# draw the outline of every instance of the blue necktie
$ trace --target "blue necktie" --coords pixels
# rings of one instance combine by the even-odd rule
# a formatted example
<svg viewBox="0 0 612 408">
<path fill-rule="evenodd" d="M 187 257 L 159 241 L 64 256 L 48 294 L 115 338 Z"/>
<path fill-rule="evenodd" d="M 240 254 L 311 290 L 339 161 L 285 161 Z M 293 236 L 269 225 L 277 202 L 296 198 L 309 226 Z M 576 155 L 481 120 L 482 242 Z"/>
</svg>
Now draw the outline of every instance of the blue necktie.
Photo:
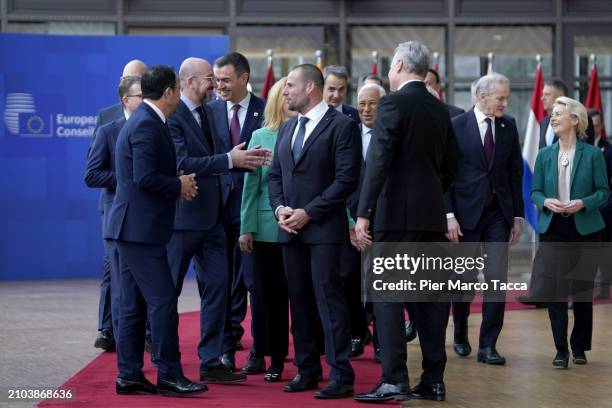
<svg viewBox="0 0 612 408">
<path fill-rule="evenodd" d="M 309 119 L 308 117 L 302 116 L 299 121 L 299 128 L 293 144 L 293 154 L 294 162 L 297 162 L 300 156 L 303 147 L 305 135 L 305 130 L 306 132 L 305 126 Z"/>
</svg>

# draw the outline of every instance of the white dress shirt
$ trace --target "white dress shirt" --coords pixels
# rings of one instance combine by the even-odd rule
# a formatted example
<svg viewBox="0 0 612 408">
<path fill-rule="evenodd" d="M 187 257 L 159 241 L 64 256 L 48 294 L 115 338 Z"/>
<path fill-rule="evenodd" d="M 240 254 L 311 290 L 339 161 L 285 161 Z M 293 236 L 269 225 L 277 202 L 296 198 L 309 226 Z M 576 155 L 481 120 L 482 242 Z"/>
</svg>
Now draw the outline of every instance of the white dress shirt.
<svg viewBox="0 0 612 408">
<path fill-rule="evenodd" d="M 241 130 L 242 130 L 246 117 L 251 97 L 251 93 L 247 91 L 247 94 L 245 98 L 239 102 L 240 108 L 238 111 L 238 118 Z M 228 127 L 231 127 L 231 122 L 233 118 L 234 113 L 233 109 L 234 103 L 228 100 L 226 104 L 227 108 L 228 122 Z"/>
<path fill-rule="evenodd" d="M 366 158 L 366 157 L 369 146 L 371 139 L 373 130 L 362 123 L 361 128 L 362 126 L 362 131 L 361 135 L 362 141 L 362 155 L 365 162 Z"/>
<path fill-rule="evenodd" d="M 545 136 L 546 141 L 546 145 L 548 146 L 552 145 L 554 140 L 555 134 L 553 130 L 551 125 L 551 121 L 549 121 Z"/>
<path fill-rule="evenodd" d="M 296 127 L 292 136 L 291 144 L 292 150 L 295 138 L 299 130 L 299 120 L 304 116 L 310 119 L 305 125 L 305 133 L 303 146 L 312 132 L 316 127 L 323 117 L 329 108 L 329 107 L 323 100 L 319 104 L 314 107 L 304 115 L 300 114 L 298 116 L 298 124 Z"/>
<path fill-rule="evenodd" d="M 495 141 L 495 117 L 487 116 L 479 110 L 477 106 L 475 106 L 474 111 L 476 119 L 479 129 L 480 133 L 481 141 L 484 147 L 484 141 L 488 125 L 485 119 L 487 118 L 491 119 L 491 126 L 494 143 Z"/>
<path fill-rule="evenodd" d="M 166 119 L 165 116 L 161 110 L 154 104 L 148 99 L 143 99 L 143 102 L 150 106 L 157 114 L 159 116 L 163 123 L 166 123 Z"/>
</svg>

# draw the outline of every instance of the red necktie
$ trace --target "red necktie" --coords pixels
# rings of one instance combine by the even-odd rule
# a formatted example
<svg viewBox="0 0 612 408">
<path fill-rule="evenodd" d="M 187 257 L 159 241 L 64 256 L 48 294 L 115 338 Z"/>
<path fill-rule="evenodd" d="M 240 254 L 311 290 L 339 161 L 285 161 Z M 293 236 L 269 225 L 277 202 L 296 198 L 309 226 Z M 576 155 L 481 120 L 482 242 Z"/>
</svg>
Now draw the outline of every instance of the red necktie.
<svg viewBox="0 0 612 408">
<path fill-rule="evenodd" d="M 238 104 L 236 104 L 232 107 L 233 111 L 233 115 L 230 126 L 230 130 L 232 143 L 232 147 L 238 145 L 240 141 L 240 124 L 238 116 L 238 112 L 241 106 Z"/>
</svg>

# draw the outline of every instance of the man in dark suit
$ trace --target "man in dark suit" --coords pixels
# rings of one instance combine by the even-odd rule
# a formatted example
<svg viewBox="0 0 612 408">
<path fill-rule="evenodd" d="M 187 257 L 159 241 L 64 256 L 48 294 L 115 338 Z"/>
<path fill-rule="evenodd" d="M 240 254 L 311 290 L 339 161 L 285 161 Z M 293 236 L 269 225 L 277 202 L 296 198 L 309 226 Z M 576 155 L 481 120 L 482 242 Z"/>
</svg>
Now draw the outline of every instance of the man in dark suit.
<svg viewBox="0 0 612 408">
<path fill-rule="evenodd" d="M 349 313 L 351 333 L 351 359 L 363 354 L 366 343 L 372 339 L 368 328 L 366 312 L 361 295 L 361 249 L 355 235 L 354 228 L 350 228 L 351 243 L 346 243 L 343 248 L 342 257 L 341 272 L 344 282 L 344 293 Z M 357 217 L 357 211 L 366 163 L 365 160 L 372 136 L 374 123 L 376 116 L 378 102 L 386 93 L 382 86 L 370 83 L 361 87 L 358 93 L 358 99 L 357 109 L 359 114 L 361 135 L 362 157 L 358 187 L 351 195 L 347 201 L 347 208 L 354 221 Z M 375 354 L 379 354 L 379 349 L 375 343 Z"/>
<path fill-rule="evenodd" d="M 331 365 L 330 382 L 315 394 L 316 398 L 343 398 L 353 394 L 354 373 L 349 360 L 351 348 L 347 307 L 342 292 L 342 282 L 339 270 L 342 245 L 348 241 L 348 223 L 346 213 L 346 200 L 357 186 L 359 176 L 360 154 L 359 130 L 356 123 L 330 107 L 322 100 L 323 78 L 318 68 L 310 63 L 296 66 L 289 73 L 284 93 L 289 109 L 300 113 L 297 117 L 290 120 L 280 128 L 269 176 L 270 203 L 279 221 L 279 241 L 282 245 L 291 309 L 292 330 L 295 348 L 295 363 L 299 369 L 296 377 L 283 388 L 287 392 L 298 392 L 317 388 L 322 373 L 317 335 L 319 318 L 324 333 L 326 361 Z"/>
<path fill-rule="evenodd" d="M 424 83 L 434 89 L 438 93 L 440 92 L 441 86 L 439 74 L 436 70 L 429 68 L 426 76 L 424 80 Z M 456 106 L 445 103 L 444 104 L 451 118 L 459 115 L 465 112 L 463 109 Z"/>
<path fill-rule="evenodd" d="M 206 387 L 184 378 L 181 366 L 178 339 L 177 297 L 167 257 L 166 246 L 172 235 L 176 199 L 190 200 L 198 194 L 194 174 L 177 176 L 175 151 L 166 119 L 176 111 L 180 95 L 178 79 L 172 68 L 167 66 L 155 66 L 141 77 L 143 101 L 121 130 L 115 150 L 115 163 L 117 186 L 115 198 L 109 214 L 105 237 L 116 240 L 121 265 L 120 276 L 121 290 L 117 345 L 118 375 L 116 381 L 116 393 L 123 394 L 189 395 L 206 391 Z M 158 372 L 156 386 L 150 383 L 143 375 L 144 331 L 148 311 L 151 330 L 151 349 Z"/>
<path fill-rule="evenodd" d="M 455 174 L 457 162 L 455 141 L 449 116 L 441 102 L 428 92 L 423 81 L 430 62 L 428 48 L 417 42 L 401 43 L 396 49 L 389 73 L 390 88 L 393 92 L 380 100 L 367 160 L 367 165 L 358 207 L 358 219 L 355 228 L 357 238 L 365 244 L 371 244 L 370 222 L 374 207 L 376 212 L 373 222 L 374 240 L 378 242 L 439 242 L 443 240 L 446 227 L 443 194 L 450 184 Z M 402 400 L 411 398 L 441 400 L 445 398 L 443 375 L 446 361 L 445 336 L 449 310 L 448 302 L 417 302 L 413 303 L 423 358 L 423 371 L 420 383 L 410 391 L 406 360 L 406 347 L 404 333 L 404 304 L 400 302 L 374 302 L 374 311 L 381 350 L 382 375 L 381 382 L 371 392 L 356 395 L 354 399 L 364 402 L 375 402 L 396 399 Z"/>
<path fill-rule="evenodd" d="M 475 92 L 477 103 L 471 111 L 452 118 L 459 151 L 459 172 L 446 197 L 446 204 L 448 223 L 448 238 L 454 242 L 485 242 L 483 250 L 487 255 L 484 271 L 485 281 L 492 285 L 491 280 L 507 281 L 508 257 L 507 245 L 501 244 L 510 241 L 511 246 L 519 242 L 524 214 L 522 191 L 522 158 L 518 133 L 515 123 L 503 117 L 510 91 L 508 78 L 500 74 L 492 74 L 483 77 L 477 82 Z M 505 301 L 505 294 L 492 289 L 484 292 L 483 312 L 477 360 L 486 364 L 503 365 L 506 360 L 496 351 L 496 344 L 503 325 Z M 468 319 L 470 302 L 453 302 L 455 326 L 454 351 L 463 358 L 471 353 L 471 347 L 468 340 Z"/>
<path fill-rule="evenodd" d="M 221 57 L 215 61 L 213 69 L 217 84 L 216 93 L 221 99 L 208 103 L 213 113 L 213 132 L 219 152 L 228 152 L 237 145 L 248 146 L 253 131 L 261 127 L 266 102 L 246 89 L 250 76 L 249 62 L 242 54 L 234 52 Z M 250 257 L 240 252 L 238 241 L 240 234 L 240 211 L 244 178 L 244 174 L 236 171 L 222 177 L 222 187 L 224 203 L 223 215 L 227 244 L 230 298 L 226 316 L 223 363 L 233 370 L 235 366 L 235 351 L 241 347 L 240 341 L 244 331 L 241 324 L 246 315 L 247 305 L 247 292 L 250 287 Z"/>
<path fill-rule="evenodd" d="M 122 117 L 98 128 L 89 152 L 84 180 L 87 186 L 91 188 L 101 188 L 100 201 L 102 205 L 102 221 L 103 237 L 107 222 L 109 211 L 114 199 L 116 184 L 114 168 L 114 152 L 117 138 L 126 120 L 139 105 L 142 100 L 142 96 L 139 77 L 124 77 L 119 84 L 118 91 L 122 109 Z M 119 314 L 119 274 L 118 253 L 113 241 L 104 239 L 104 246 L 105 262 L 108 262 L 108 271 L 103 278 L 101 285 L 101 293 L 99 311 L 99 333 L 94 346 L 107 350 L 114 349 L 115 338 L 113 333 L 117 333 L 117 325 Z"/>
<path fill-rule="evenodd" d="M 98 332 L 97 338 L 94 343 L 94 347 L 106 350 L 112 350 L 115 346 L 115 341 L 112 332 L 113 328 L 112 317 L 112 304 L 110 288 L 111 261 L 112 257 L 111 248 L 107 245 L 104 246 L 103 269 L 103 276 L 100 285 Z M 121 100 L 119 102 L 100 111 L 96 119 L 96 124 L 91 142 L 88 151 L 88 160 L 96 137 L 97 131 L 100 126 L 122 119 L 127 119 L 128 115 L 126 109 Z M 147 69 L 146 65 L 140 60 L 132 60 L 125 65 L 120 81 L 127 77 L 135 77 L 137 80 Z M 106 190 L 104 188 L 100 193 L 98 205 L 102 220 L 104 220 L 105 203 L 107 198 Z M 134 103 L 138 98 L 134 96 L 129 96 L 130 103 Z"/>
<path fill-rule="evenodd" d="M 325 66 L 323 70 L 324 81 L 325 81 L 323 97 L 324 101 L 330 106 L 334 108 L 339 112 L 349 117 L 359 123 L 359 116 L 357 110 L 353 107 L 344 103 L 348 88 L 348 74 L 345 67 L 336 65 Z"/>
<path fill-rule="evenodd" d="M 211 125 L 212 111 L 206 104 L 213 88 L 214 79 L 212 67 L 207 61 L 197 58 L 188 58 L 180 65 L 179 76 L 181 87 L 181 98 L 177 111 L 168 121 L 177 156 L 177 171 L 185 173 L 195 173 L 198 186 L 203 193 L 190 201 L 177 203 L 173 235 L 168 245 L 168 259 L 179 297 L 191 259 L 195 260 L 197 277 L 201 299 L 200 318 L 200 341 L 198 348 L 200 363 L 201 380 L 225 383 L 246 380 L 245 374 L 235 374 L 221 363 L 220 359 L 223 353 L 223 344 L 226 310 L 228 281 L 226 241 L 222 215 L 221 175 L 226 174 L 233 168 L 254 169 L 263 164 L 266 158 L 264 150 L 242 150 L 242 144 L 236 146 L 227 153 L 217 153 Z"/>
</svg>

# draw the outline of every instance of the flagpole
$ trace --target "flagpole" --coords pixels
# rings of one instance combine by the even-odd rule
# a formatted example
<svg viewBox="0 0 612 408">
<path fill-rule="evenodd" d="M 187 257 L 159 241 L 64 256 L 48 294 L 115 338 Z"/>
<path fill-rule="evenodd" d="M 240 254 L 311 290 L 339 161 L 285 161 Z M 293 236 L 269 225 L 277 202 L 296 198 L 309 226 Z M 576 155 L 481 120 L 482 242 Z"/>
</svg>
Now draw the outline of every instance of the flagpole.
<svg viewBox="0 0 612 408">
<path fill-rule="evenodd" d="M 488 55 L 488 60 L 487 75 L 492 74 L 494 71 L 494 54 L 493 52 L 489 52 Z"/>
<path fill-rule="evenodd" d="M 531 259 L 532 263 L 534 261 L 537 249 L 537 233 L 535 229 L 536 228 L 531 228 L 532 232 L 531 236 L 532 240 L 531 251 Z M 539 68 L 541 67 L 542 59 L 541 53 L 536 55 L 537 67 Z"/>
</svg>

